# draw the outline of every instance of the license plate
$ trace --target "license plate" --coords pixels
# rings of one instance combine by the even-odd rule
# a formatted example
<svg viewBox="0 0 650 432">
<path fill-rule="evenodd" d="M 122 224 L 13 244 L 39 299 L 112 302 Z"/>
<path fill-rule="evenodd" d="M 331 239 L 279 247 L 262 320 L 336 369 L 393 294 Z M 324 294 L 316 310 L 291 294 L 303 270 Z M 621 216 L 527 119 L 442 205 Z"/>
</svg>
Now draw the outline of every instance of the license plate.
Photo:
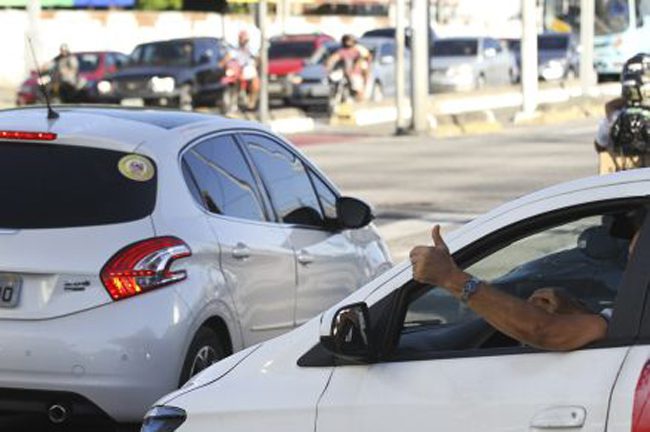
<svg viewBox="0 0 650 432">
<path fill-rule="evenodd" d="M 5 308 L 15 308 L 18 304 L 20 297 L 22 284 L 22 280 L 19 276 L 11 275 L 0 275 L 0 307 Z"/>
<path fill-rule="evenodd" d="M 143 107 L 144 105 L 144 100 L 140 98 L 125 98 L 127 99 L 123 99 L 120 101 L 120 105 L 128 107 Z"/>
<path fill-rule="evenodd" d="M 284 87 L 282 83 L 276 83 L 269 83 L 268 86 L 268 92 L 274 94 L 279 94 L 284 93 Z"/>
</svg>

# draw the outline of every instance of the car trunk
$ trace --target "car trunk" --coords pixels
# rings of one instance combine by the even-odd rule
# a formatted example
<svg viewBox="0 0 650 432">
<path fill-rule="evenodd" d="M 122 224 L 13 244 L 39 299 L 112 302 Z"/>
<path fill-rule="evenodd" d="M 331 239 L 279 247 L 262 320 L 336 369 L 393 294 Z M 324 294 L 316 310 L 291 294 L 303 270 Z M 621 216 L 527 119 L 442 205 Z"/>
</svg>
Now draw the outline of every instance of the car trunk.
<svg viewBox="0 0 650 432">
<path fill-rule="evenodd" d="M 126 245 L 155 235 L 149 216 L 155 205 L 157 176 L 146 179 L 135 172 L 138 162 L 147 164 L 154 171 L 153 163 L 142 157 L 111 150 L 67 145 L 0 141 L 0 201 L 2 208 L 0 215 L 0 319 L 46 319 L 69 314 L 104 304 L 112 301 L 99 277 L 102 267 L 112 256 Z"/>
</svg>

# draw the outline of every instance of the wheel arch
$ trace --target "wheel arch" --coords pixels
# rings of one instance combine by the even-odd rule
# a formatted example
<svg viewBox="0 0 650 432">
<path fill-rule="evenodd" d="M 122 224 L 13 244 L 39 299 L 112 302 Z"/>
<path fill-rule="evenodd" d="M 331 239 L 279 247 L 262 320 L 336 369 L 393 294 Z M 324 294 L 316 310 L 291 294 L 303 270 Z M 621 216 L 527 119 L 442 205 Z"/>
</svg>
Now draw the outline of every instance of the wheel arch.
<svg viewBox="0 0 650 432">
<path fill-rule="evenodd" d="M 214 331 L 219 337 L 224 344 L 228 355 L 233 354 L 233 344 L 231 335 L 227 325 L 224 319 L 218 315 L 214 315 L 203 321 L 199 328 L 205 327 L 210 329 Z"/>
</svg>

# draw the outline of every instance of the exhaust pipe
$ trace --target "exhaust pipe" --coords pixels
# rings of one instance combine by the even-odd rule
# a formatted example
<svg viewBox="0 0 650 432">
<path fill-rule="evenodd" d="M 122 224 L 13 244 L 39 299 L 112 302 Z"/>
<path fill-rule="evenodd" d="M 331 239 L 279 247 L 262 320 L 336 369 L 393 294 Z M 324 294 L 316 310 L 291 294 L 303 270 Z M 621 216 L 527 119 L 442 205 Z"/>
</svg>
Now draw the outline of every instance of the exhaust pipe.
<svg viewBox="0 0 650 432">
<path fill-rule="evenodd" d="M 66 421 L 69 415 L 69 413 L 66 407 L 60 404 L 52 404 L 48 409 L 48 417 L 50 421 L 54 424 L 60 424 Z"/>
</svg>

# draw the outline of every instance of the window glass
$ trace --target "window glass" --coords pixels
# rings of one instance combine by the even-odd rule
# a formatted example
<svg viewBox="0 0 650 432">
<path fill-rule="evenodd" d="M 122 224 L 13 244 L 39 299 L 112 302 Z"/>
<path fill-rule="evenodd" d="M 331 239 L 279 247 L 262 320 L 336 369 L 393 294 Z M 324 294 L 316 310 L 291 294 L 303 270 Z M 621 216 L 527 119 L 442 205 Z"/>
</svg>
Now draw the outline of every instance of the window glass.
<svg viewBox="0 0 650 432">
<path fill-rule="evenodd" d="M 628 212 L 588 217 L 546 230 L 521 239 L 487 256 L 465 269 L 469 273 L 512 295 L 526 299 L 540 288 L 554 288 L 576 299 L 585 307 L 596 314 L 612 307 L 627 263 L 630 233 L 639 225 L 638 216 L 635 222 L 634 217 L 640 213 Z M 460 349 L 492 346 L 489 342 L 495 331 L 481 320 L 465 305 L 442 288 L 428 287 L 410 303 L 404 322 L 403 338 L 406 345 L 412 342 L 411 337 L 420 330 L 429 331 L 434 339 L 445 337 L 435 334 L 445 328 L 459 329 L 459 333 L 454 333 L 454 339 L 439 340 L 429 345 L 445 349 Z"/>
<path fill-rule="evenodd" d="M 268 190 L 271 200 L 280 220 L 285 223 L 318 226 L 323 226 L 323 216 L 315 193 L 303 163 L 298 157 L 277 143 L 268 138 L 258 135 L 245 135 L 244 138 L 248 148 Z"/>
<path fill-rule="evenodd" d="M 476 56 L 478 51 L 478 39 L 451 39 L 443 40 L 436 40 L 433 45 L 433 56 L 437 57 L 450 56 Z"/>
<path fill-rule="evenodd" d="M 210 212 L 249 220 L 262 221 L 266 219 L 254 178 L 238 145 L 231 136 L 220 136 L 198 144 L 185 153 L 183 157 L 184 174 L 191 191 Z"/>
<path fill-rule="evenodd" d="M 387 56 L 395 56 L 395 44 L 391 43 L 386 43 L 382 45 L 381 46 L 380 54 L 382 57 Z"/>
<path fill-rule="evenodd" d="M 2 206 L 0 213 L 0 228 L 19 229 L 58 228 L 113 224 L 134 221 L 150 215 L 155 207 L 157 190 L 157 179 L 155 165 L 147 157 L 139 156 L 140 163 L 151 166 L 154 176 L 146 181 L 138 181 L 125 176 L 118 167 L 129 155 L 123 152 L 87 147 L 68 145 L 8 142 L 0 142 L 0 184 L 4 185 L 0 190 L 0 202 Z"/>
<path fill-rule="evenodd" d="M 337 221 L 337 212 L 336 208 L 337 196 L 321 178 L 309 169 L 309 173 L 311 177 L 323 211 L 326 221 Z"/>
</svg>

